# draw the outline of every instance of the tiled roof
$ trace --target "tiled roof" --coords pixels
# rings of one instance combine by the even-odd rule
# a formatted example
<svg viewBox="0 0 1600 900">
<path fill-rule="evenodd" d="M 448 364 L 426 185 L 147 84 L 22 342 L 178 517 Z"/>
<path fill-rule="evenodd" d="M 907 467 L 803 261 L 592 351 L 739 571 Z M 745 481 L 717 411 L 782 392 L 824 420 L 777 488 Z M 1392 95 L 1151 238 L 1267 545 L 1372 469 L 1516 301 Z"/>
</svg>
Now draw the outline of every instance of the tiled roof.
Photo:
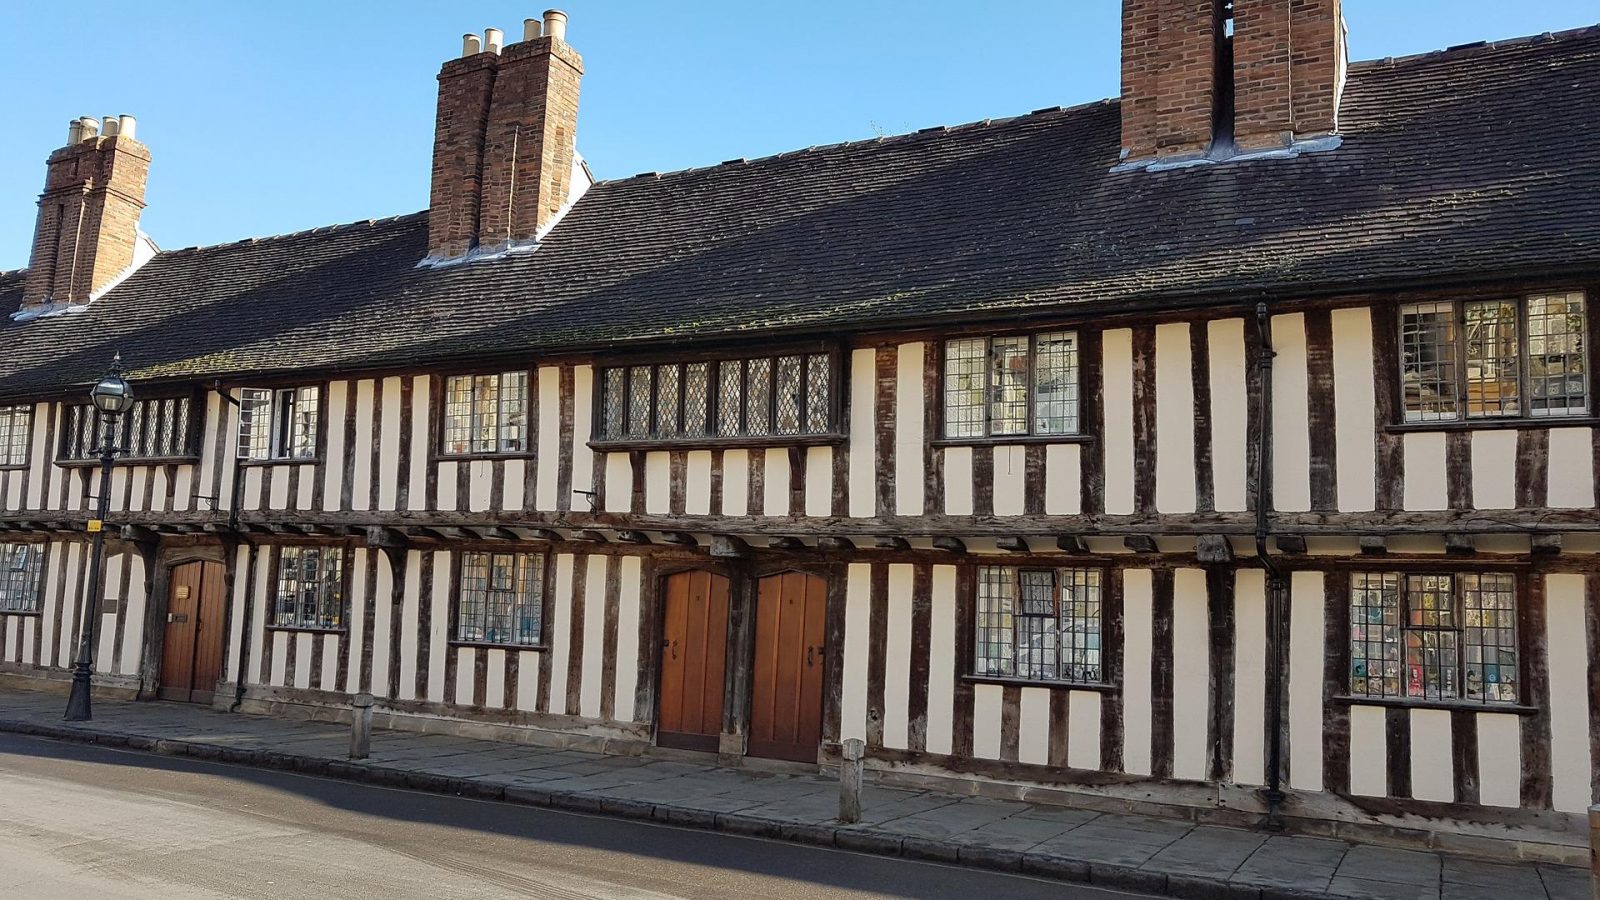
<svg viewBox="0 0 1600 900">
<path fill-rule="evenodd" d="M 1343 147 L 1329 153 L 1165 171 L 1116 174 L 1120 110 L 1115 102 L 784 154 L 766 159 L 598 183 L 533 253 L 439 269 L 415 268 L 426 246 L 426 213 L 205 248 L 164 252 L 85 311 L 23 323 L 0 320 L 0 396 L 55 389 L 93 380 L 117 348 L 138 377 L 199 377 L 308 368 L 353 369 L 541 350 L 578 350 L 774 331 L 828 333 L 941 320 L 1055 312 L 1086 303 L 1117 309 L 1259 296 L 1273 298 L 1398 283 L 1441 284 L 1467 279 L 1600 269 L 1600 160 L 1590 132 L 1600 124 L 1600 28 L 1352 66 L 1342 110 Z M 20 274 L 0 275 L 0 309 L 17 307 Z"/>
</svg>

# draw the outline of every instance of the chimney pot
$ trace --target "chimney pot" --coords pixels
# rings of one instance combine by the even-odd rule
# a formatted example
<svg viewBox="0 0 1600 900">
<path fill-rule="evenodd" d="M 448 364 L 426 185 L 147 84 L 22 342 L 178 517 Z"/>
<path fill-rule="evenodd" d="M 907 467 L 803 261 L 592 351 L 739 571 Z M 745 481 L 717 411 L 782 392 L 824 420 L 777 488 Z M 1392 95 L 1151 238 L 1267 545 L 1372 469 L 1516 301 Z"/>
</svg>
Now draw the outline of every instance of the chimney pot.
<svg viewBox="0 0 1600 900">
<path fill-rule="evenodd" d="M 109 138 L 118 136 L 119 132 L 119 120 L 115 117 L 106 115 L 103 119 L 102 135 Z"/>
<path fill-rule="evenodd" d="M 565 40 L 567 22 L 568 18 L 567 14 L 559 10 L 551 9 L 544 12 L 544 31 L 547 36 L 556 40 Z"/>
<path fill-rule="evenodd" d="M 74 119 L 69 122 L 69 131 L 68 135 L 67 146 L 74 146 L 82 141 L 83 137 L 81 121 L 77 119 Z"/>
<path fill-rule="evenodd" d="M 462 58 L 474 56 L 482 52 L 482 45 L 480 37 L 474 33 L 463 34 L 463 43 Z"/>
<path fill-rule="evenodd" d="M 126 114 L 119 115 L 119 132 L 120 136 L 129 140 L 136 139 L 137 122 L 136 117 Z"/>
<path fill-rule="evenodd" d="M 543 25 L 542 20 L 535 18 L 528 18 L 524 20 L 524 41 L 532 41 L 540 39 L 542 35 Z"/>
<path fill-rule="evenodd" d="M 498 55 L 501 52 L 503 44 L 503 33 L 500 29 L 494 28 L 487 28 L 484 33 L 484 44 L 487 51 Z"/>
<path fill-rule="evenodd" d="M 90 140 L 99 136 L 100 128 L 100 121 L 92 117 L 87 116 L 79 118 L 79 122 L 81 130 L 80 137 L 80 141 Z"/>
</svg>

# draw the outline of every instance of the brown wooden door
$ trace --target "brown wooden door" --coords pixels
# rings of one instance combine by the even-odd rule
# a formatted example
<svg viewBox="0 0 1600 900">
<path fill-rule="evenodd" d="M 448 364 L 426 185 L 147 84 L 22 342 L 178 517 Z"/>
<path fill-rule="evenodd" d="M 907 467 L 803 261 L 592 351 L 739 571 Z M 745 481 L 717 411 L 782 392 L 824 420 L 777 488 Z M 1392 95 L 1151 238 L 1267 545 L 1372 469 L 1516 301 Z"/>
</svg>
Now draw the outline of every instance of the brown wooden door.
<svg viewBox="0 0 1600 900">
<path fill-rule="evenodd" d="M 666 747 L 712 751 L 718 750 L 723 718 L 729 595 L 729 580 L 713 573 L 696 571 L 676 574 L 664 579 L 664 597 L 657 743 Z"/>
<path fill-rule="evenodd" d="M 193 562 L 174 567 L 171 571 L 168 588 L 168 609 L 163 646 L 159 696 L 164 699 L 209 703 L 222 674 L 225 606 L 226 599 L 222 564 L 208 562 Z"/>
<path fill-rule="evenodd" d="M 748 752 L 752 756 L 816 763 L 822 734 L 822 712 L 824 680 L 826 581 L 819 577 L 795 572 L 760 579 L 756 608 L 755 645 Z"/>
</svg>

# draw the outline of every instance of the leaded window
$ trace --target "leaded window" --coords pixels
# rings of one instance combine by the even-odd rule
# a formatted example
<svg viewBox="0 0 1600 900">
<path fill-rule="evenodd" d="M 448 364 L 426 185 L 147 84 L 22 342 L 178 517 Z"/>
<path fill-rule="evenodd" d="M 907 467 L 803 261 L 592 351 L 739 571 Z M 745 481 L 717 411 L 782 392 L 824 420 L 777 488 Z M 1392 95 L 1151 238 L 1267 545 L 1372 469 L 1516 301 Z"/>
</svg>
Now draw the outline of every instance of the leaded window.
<svg viewBox="0 0 1600 900">
<path fill-rule="evenodd" d="M 192 426 L 192 398 L 186 396 L 137 400 L 130 409 L 116 420 L 113 439 L 122 459 L 155 459 L 188 457 L 193 455 Z M 98 459 L 103 435 L 99 415 L 92 405 L 86 403 L 66 408 L 64 415 L 60 458 L 66 461 Z"/>
<path fill-rule="evenodd" d="M 1097 684 L 1103 682 L 1102 651 L 1102 571 L 1097 569 L 1023 569 L 1007 567 L 980 567 L 977 572 L 975 674 L 979 676 L 1014 678 L 1035 681 Z"/>
<path fill-rule="evenodd" d="M 1075 435 L 1080 433 L 1079 346 L 1076 332 L 1049 332 L 1032 335 L 956 339 L 945 342 L 944 363 L 944 437 L 950 439 L 1025 436 Z"/>
<path fill-rule="evenodd" d="M 296 388 L 274 389 L 242 389 L 241 394 L 238 429 L 238 455 L 241 459 L 260 460 L 313 460 L 317 454 L 320 390 L 316 385 Z"/>
<path fill-rule="evenodd" d="M 338 547 L 308 546 L 283 546 L 279 551 L 276 600 L 274 606 L 274 623 L 275 627 L 315 629 L 338 629 L 344 627 L 344 550 Z"/>
<path fill-rule="evenodd" d="M 1515 578 L 1505 573 L 1436 574 L 1358 573 L 1351 578 L 1351 693 L 1355 696 L 1443 701 L 1464 700 L 1492 703 L 1516 703 L 1519 697 Z"/>
<path fill-rule="evenodd" d="M 1435 301 L 1402 305 L 1400 314 L 1402 390 L 1406 422 L 1417 423 L 1524 417 L 1557 417 L 1589 414 L 1586 308 L 1582 292 L 1532 295 L 1524 298 L 1463 301 Z"/>
<path fill-rule="evenodd" d="M 42 611 L 41 583 L 43 568 L 44 544 L 0 543 L 0 612 L 14 612 L 33 613 Z"/>
<path fill-rule="evenodd" d="M 0 407 L 0 466 L 20 466 L 27 463 L 32 417 L 32 406 L 18 406 Z"/>
<path fill-rule="evenodd" d="M 456 376 L 446 378 L 442 452 L 446 455 L 492 454 L 525 452 L 529 445 L 528 427 L 529 379 L 527 371 L 513 371 L 499 374 Z"/>
<path fill-rule="evenodd" d="M 640 365 L 604 369 L 601 378 L 601 440 L 650 440 L 665 441 L 834 434 L 833 367 L 830 354 L 818 353 L 687 363 Z"/>
<path fill-rule="evenodd" d="M 513 553 L 465 553 L 461 561 L 456 641 L 520 645 L 538 645 L 542 637 L 544 555 Z"/>
</svg>

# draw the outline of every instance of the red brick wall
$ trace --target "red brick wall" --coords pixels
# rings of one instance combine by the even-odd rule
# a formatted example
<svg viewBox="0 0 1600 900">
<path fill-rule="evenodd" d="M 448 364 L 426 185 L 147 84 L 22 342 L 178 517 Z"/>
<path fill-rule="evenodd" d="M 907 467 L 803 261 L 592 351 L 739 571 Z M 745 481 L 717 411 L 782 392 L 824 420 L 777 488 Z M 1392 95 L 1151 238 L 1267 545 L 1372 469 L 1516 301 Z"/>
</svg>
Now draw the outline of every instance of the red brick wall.
<svg viewBox="0 0 1600 900">
<path fill-rule="evenodd" d="M 478 231 L 485 134 L 499 57 L 488 52 L 449 61 L 441 69 L 430 197 L 429 254 L 441 257 L 462 255 L 475 244 Z"/>
<path fill-rule="evenodd" d="M 1329 134 L 1335 130 L 1337 81 L 1344 53 L 1343 28 L 1340 0 L 1235 0 L 1236 114 L 1236 139 L 1241 148 L 1250 149 L 1281 145 L 1286 135 L 1301 136 Z"/>
<path fill-rule="evenodd" d="M 54 151 L 47 163 L 46 185 L 40 199 L 33 250 L 24 287 L 24 307 L 53 302 L 84 302 L 132 264 L 151 158 L 147 147 L 138 141 L 123 137 L 99 137 Z"/>
<path fill-rule="evenodd" d="M 581 57 L 563 41 L 546 37 L 505 47 L 501 60 L 490 109 L 486 143 L 480 225 L 480 242 L 487 245 L 530 240 L 553 218 L 569 197 L 571 170 L 575 152 L 579 88 L 583 71 Z"/>
<path fill-rule="evenodd" d="M 1211 0 L 1125 0 L 1123 14 L 1122 93 L 1123 145 L 1132 158 L 1203 150 L 1210 142 L 1214 100 L 1216 4 Z"/>
</svg>

